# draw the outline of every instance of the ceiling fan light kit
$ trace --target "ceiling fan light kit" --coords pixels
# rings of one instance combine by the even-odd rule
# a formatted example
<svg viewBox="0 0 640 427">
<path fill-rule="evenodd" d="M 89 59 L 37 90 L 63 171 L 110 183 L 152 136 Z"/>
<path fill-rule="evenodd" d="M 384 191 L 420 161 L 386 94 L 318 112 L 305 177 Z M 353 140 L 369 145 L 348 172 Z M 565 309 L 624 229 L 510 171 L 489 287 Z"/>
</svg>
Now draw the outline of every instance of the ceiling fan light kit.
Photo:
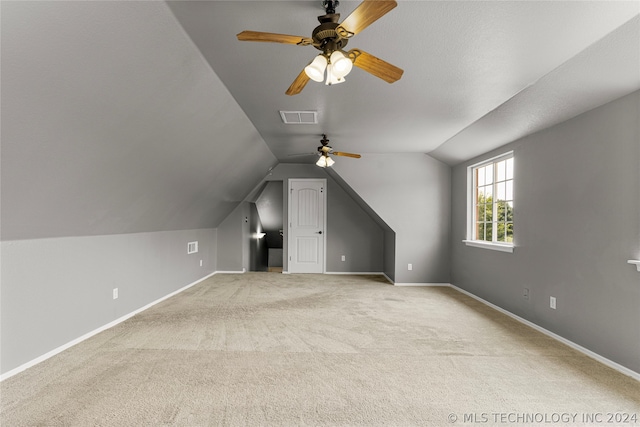
<svg viewBox="0 0 640 427">
<path fill-rule="evenodd" d="M 339 78 L 344 77 L 349 74 L 353 67 L 353 63 L 349 56 L 344 54 L 342 51 L 336 50 L 331 55 L 329 61 L 333 68 L 333 73 Z"/>
<path fill-rule="evenodd" d="M 339 1 L 323 0 L 323 5 L 327 14 L 317 17 L 320 24 L 313 30 L 311 38 L 291 35 L 253 31 L 243 31 L 237 35 L 238 40 L 245 41 L 282 43 L 303 46 L 311 45 L 322 52 L 303 69 L 285 93 L 289 95 L 295 95 L 301 92 L 309 80 L 320 82 L 325 81 L 326 85 L 331 85 L 344 82 L 346 77 L 354 65 L 367 72 L 389 83 L 393 83 L 401 78 L 403 70 L 359 49 L 353 49 L 347 52 L 343 50 L 350 38 L 362 31 L 397 6 L 397 2 L 393 0 L 364 0 L 356 8 L 343 22 L 339 24 L 340 14 L 335 13 L 335 8 L 339 5 Z"/>
<path fill-rule="evenodd" d="M 340 3 L 336 0 L 322 0 L 326 14 L 318 17 L 319 25 L 313 30 L 311 38 L 291 35 L 253 31 L 243 31 L 236 35 L 239 41 L 268 42 L 306 46 L 311 45 L 322 52 L 313 59 L 298 75 L 285 93 L 289 95 L 295 95 L 301 92 L 310 79 L 320 83 L 324 80 L 326 85 L 334 85 L 344 82 L 354 65 L 359 68 L 389 83 L 393 83 L 401 78 L 403 70 L 372 55 L 359 49 L 344 50 L 349 40 L 397 6 L 396 0 L 363 0 L 343 22 L 339 24 L 340 14 L 335 13 L 335 8 Z M 318 147 L 319 158 L 315 165 L 324 168 L 330 167 L 335 163 L 329 154 L 354 158 L 361 158 L 360 154 L 334 151 L 328 144 L 329 140 L 323 135 L 322 146 Z"/>
<path fill-rule="evenodd" d="M 316 57 L 310 64 L 306 66 L 304 70 L 307 76 L 311 79 L 317 82 L 322 82 L 324 79 L 324 72 L 327 67 L 328 63 L 326 58 L 321 54 Z"/>
<path fill-rule="evenodd" d="M 333 64 L 328 64 L 327 69 L 327 78 L 325 84 L 327 85 L 331 85 L 341 83 L 345 81 L 344 77 L 342 77 L 335 73 Z"/>
<path fill-rule="evenodd" d="M 360 154 L 333 151 L 332 147 L 328 145 L 329 141 L 324 133 L 320 142 L 322 145 L 317 148 L 319 158 L 315 165 L 324 168 L 330 167 L 336 162 L 330 157 L 330 153 L 336 156 L 342 156 L 354 158 L 361 158 Z"/>
<path fill-rule="evenodd" d="M 309 78 L 317 82 L 322 82 L 325 78 L 325 69 L 326 71 L 326 85 L 330 85 L 340 83 L 345 81 L 344 77 L 346 77 L 352 69 L 353 63 L 350 56 L 341 51 L 337 50 L 332 52 L 328 60 L 325 54 L 321 54 L 315 57 L 311 63 L 305 67 L 304 71 Z"/>
<path fill-rule="evenodd" d="M 316 165 L 323 168 L 330 167 L 336 162 L 327 154 L 322 154 L 316 164 Z"/>
</svg>

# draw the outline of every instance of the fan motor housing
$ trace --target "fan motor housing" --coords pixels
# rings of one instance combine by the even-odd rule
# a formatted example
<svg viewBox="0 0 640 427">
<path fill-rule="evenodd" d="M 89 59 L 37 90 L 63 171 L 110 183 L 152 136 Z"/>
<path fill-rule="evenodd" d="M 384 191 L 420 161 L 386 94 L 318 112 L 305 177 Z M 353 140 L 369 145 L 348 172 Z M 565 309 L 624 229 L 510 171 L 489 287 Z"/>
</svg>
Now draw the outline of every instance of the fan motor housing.
<svg viewBox="0 0 640 427">
<path fill-rule="evenodd" d="M 336 22 L 324 22 L 314 29 L 312 35 L 315 47 L 320 50 L 326 50 L 327 45 L 332 41 L 335 46 L 331 46 L 331 50 L 339 50 L 344 48 L 348 42 L 348 39 L 340 38 L 335 29 L 340 25 Z"/>
</svg>

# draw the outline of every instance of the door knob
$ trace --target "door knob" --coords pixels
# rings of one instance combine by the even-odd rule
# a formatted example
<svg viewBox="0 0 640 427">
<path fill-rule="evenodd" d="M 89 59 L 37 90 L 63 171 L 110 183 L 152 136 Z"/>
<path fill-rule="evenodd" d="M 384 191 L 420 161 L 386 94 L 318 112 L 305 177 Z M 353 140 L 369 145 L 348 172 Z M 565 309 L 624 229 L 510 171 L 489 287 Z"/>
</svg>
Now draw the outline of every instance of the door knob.
<svg viewBox="0 0 640 427">
<path fill-rule="evenodd" d="M 322 231 L 318 231 L 317 234 L 322 234 Z"/>
</svg>

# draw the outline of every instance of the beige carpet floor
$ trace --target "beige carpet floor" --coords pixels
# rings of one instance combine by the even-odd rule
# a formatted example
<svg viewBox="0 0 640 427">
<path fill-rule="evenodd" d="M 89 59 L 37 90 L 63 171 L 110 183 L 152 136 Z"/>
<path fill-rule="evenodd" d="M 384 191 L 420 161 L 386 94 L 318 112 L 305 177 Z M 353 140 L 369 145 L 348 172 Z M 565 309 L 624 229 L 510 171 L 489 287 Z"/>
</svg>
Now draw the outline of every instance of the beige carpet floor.
<svg viewBox="0 0 640 427">
<path fill-rule="evenodd" d="M 448 287 L 394 287 L 378 276 L 288 275 L 273 273 L 249 273 L 241 275 L 217 275 L 1 383 L 1 426 L 436 426 L 459 425 L 640 425 L 640 383 L 609 368 L 528 327 Z"/>
</svg>

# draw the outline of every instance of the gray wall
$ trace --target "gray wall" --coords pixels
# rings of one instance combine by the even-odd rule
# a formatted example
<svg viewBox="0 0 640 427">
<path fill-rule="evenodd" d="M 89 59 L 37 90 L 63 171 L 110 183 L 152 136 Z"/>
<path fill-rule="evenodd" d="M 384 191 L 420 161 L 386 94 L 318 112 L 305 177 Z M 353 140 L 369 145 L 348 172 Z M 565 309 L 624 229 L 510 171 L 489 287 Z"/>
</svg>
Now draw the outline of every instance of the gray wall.
<svg viewBox="0 0 640 427">
<path fill-rule="evenodd" d="M 0 298 L 1 373 L 5 373 L 77 338 L 140 308 L 211 273 L 216 271 L 216 229 L 211 229 L 113 235 L 6 241 L 1 242 L 2 260 Z M 187 244 L 191 241 L 199 241 L 199 253 L 187 255 Z M 119 288 L 119 298 L 113 301 L 112 288 Z"/>
<path fill-rule="evenodd" d="M 326 263 L 328 272 L 383 272 L 384 268 L 383 258 L 384 252 L 384 230 L 332 179 L 328 177 L 327 224 L 327 256 Z M 345 262 L 341 261 L 341 255 L 345 255 Z"/>
<path fill-rule="evenodd" d="M 287 223 L 287 205 L 288 201 L 287 182 L 288 178 L 322 178 L 327 179 L 327 224 L 326 237 L 327 247 L 326 272 L 383 272 L 384 264 L 384 234 L 382 229 L 324 170 L 312 164 L 279 164 L 265 179 L 269 181 L 284 181 L 283 195 L 285 224 Z M 284 258 L 288 257 L 285 244 L 284 251 Z M 346 261 L 341 261 L 342 254 L 346 256 Z M 287 229 L 285 225 L 285 242 L 287 238 Z"/>
<path fill-rule="evenodd" d="M 394 281 L 400 283 L 449 283 L 450 205 L 450 166 L 423 154 L 367 154 L 357 161 L 336 163 L 333 168 L 396 233 L 395 246 L 395 274 Z M 413 271 L 407 270 L 410 262 L 413 266 Z"/>
<path fill-rule="evenodd" d="M 3 373 L 217 270 L 217 228 L 277 160 L 220 79 L 213 72 L 164 2 L 2 2 L 2 107 L 1 206 L 2 210 L 1 369 Z M 186 241 L 199 240 L 201 254 L 186 256 Z M 248 262 L 248 242 L 242 242 L 241 262 Z M 120 288 L 120 298 L 113 302 L 110 290 Z"/>
<path fill-rule="evenodd" d="M 266 235 L 259 239 L 256 234 L 260 232 L 264 232 L 263 225 L 255 203 L 249 202 L 249 264 L 248 271 L 268 271 L 268 248 Z"/>
<path fill-rule="evenodd" d="M 371 217 L 374 221 L 383 231 L 383 273 L 392 281 L 394 281 L 395 275 L 395 244 L 396 236 L 394 231 L 389 226 L 364 200 L 353 188 L 349 186 L 343 178 L 332 168 L 324 169 L 345 192 L 365 213 Z"/>
<path fill-rule="evenodd" d="M 264 188 L 255 201 L 256 206 L 264 232 L 266 233 L 265 239 L 269 248 L 283 248 L 283 241 L 279 231 L 283 229 L 284 219 L 283 211 L 284 207 L 283 198 L 283 187 L 284 183 L 281 181 L 270 181 L 265 183 Z"/>
<path fill-rule="evenodd" d="M 551 128 L 519 140 L 500 149 L 455 167 L 453 171 L 452 200 L 452 283 L 476 295 L 593 351 L 636 372 L 640 372 L 640 275 L 627 259 L 640 259 L 640 92 L 630 95 Z M 514 242 L 516 247 L 512 254 L 465 246 L 467 165 L 509 150 L 514 150 L 515 162 Z M 557 310 L 549 308 L 549 296 L 557 297 Z M 522 297 L 525 286 L 530 290 L 529 299 Z"/>
<path fill-rule="evenodd" d="M 250 226 L 249 220 L 250 214 L 250 202 L 241 202 L 224 220 L 217 229 L 217 267 L 218 271 L 240 272 L 249 270 Z"/>
<path fill-rule="evenodd" d="M 395 276 L 396 256 L 395 258 L 396 250 L 396 236 L 395 232 L 389 229 L 384 231 L 384 273 L 392 282 L 396 282 Z"/>
<path fill-rule="evenodd" d="M 164 2 L 64 2 L 2 2 L 1 82 L 2 86 L 1 168 L 2 176 L 2 240 L 10 240 L 216 228 L 277 161 L 255 128 L 191 41 Z"/>
</svg>

